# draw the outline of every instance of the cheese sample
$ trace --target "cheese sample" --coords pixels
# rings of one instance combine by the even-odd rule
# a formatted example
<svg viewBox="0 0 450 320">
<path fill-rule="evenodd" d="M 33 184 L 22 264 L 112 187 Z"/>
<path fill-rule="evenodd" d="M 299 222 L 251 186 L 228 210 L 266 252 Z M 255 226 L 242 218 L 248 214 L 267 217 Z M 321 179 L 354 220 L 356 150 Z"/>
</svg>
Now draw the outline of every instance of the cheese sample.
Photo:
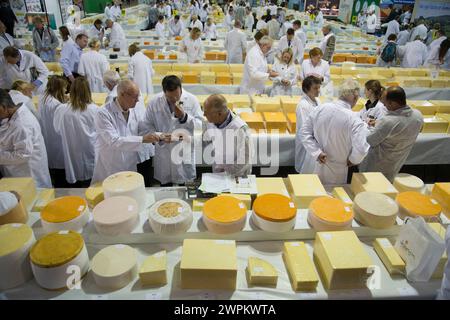
<svg viewBox="0 0 450 320">
<path fill-rule="evenodd" d="M 198 83 L 199 81 L 198 73 L 193 71 L 186 71 L 182 73 L 183 84 L 184 83 Z"/>
<path fill-rule="evenodd" d="M 95 184 L 86 189 L 85 193 L 85 197 L 87 201 L 90 208 L 94 208 L 97 204 L 104 200 L 104 195 L 103 191 L 102 182 L 99 182 Z"/>
<path fill-rule="evenodd" d="M 386 195 L 394 199 L 398 193 L 398 191 L 389 181 L 382 173 L 376 172 L 367 172 L 365 173 L 353 173 L 351 184 L 351 190 L 355 196 L 359 193 L 365 191 L 381 193 Z"/>
<path fill-rule="evenodd" d="M 28 212 L 24 206 L 22 200 L 19 200 L 20 196 L 14 192 L 0 192 L 0 225 L 12 223 L 26 223 L 28 220 Z"/>
<path fill-rule="evenodd" d="M 219 289 L 232 290 L 236 289 L 237 272 L 238 268 L 237 265 L 236 244 L 234 240 L 213 240 L 191 239 L 185 239 L 183 242 L 181 262 L 180 266 L 181 274 L 181 288 L 186 289 Z"/>
<path fill-rule="evenodd" d="M 155 233 L 167 235 L 174 235 L 186 232 L 192 224 L 193 220 L 193 215 L 189 204 L 182 200 L 174 198 L 168 198 L 166 199 L 160 200 L 153 204 L 149 211 L 149 223 Z"/>
<path fill-rule="evenodd" d="M 256 177 L 256 182 L 258 194 L 258 196 L 269 193 L 276 194 L 280 194 L 289 197 L 289 194 L 284 183 L 283 178 L 277 177 L 264 178 L 258 177 L 257 179 Z"/>
<path fill-rule="evenodd" d="M 438 278 L 442 278 L 444 273 L 445 268 L 447 261 L 448 260 L 446 251 L 445 250 L 433 274 L 431 278 L 435 279 Z M 428 224 L 445 242 L 446 230 L 440 223 L 428 223 Z"/>
<path fill-rule="evenodd" d="M 209 231 L 215 233 L 220 234 L 233 233 L 241 231 L 245 225 L 247 212 L 247 208 L 243 202 L 232 196 L 223 195 L 221 196 L 215 197 L 205 202 L 203 209 L 203 222 Z"/>
<path fill-rule="evenodd" d="M 48 234 L 43 237 L 34 244 L 30 251 L 31 266 L 36 282 L 42 287 L 49 290 L 65 288 L 69 286 L 68 279 L 74 275 L 67 271 L 74 266 L 78 267 L 80 278 L 86 274 L 89 268 L 89 259 L 86 247 L 82 236 L 74 231 L 64 230 Z"/>
<path fill-rule="evenodd" d="M 249 257 L 247 266 L 246 271 L 247 278 L 249 286 L 275 286 L 276 288 L 278 277 L 278 273 L 274 266 L 268 262 L 262 259 L 255 257 Z"/>
<path fill-rule="evenodd" d="M 137 251 L 129 246 L 121 244 L 108 246 L 99 251 L 93 258 L 91 263 L 91 267 L 94 279 L 97 285 L 100 287 L 112 289 L 118 289 L 123 287 L 130 283 L 137 275 Z"/>
<path fill-rule="evenodd" d="M 449 122 L 443 118 L 436 116 L 424 116 L 424 121 L 421 132 L 424 133 L 447 133 L 449 126 Z"/>
<path fill-rule="evenodd" d="M 167 284 L 167 260 L 166 251 L 164 250 L 157 253 L 146 258 L 139 270 L 139 278 L 142 284 L 146 286 L 163 286 Z"/>
<path fill-rule="evenodd" d="M 33 178 L 29 177 L 25 177 L 21 178 L 4 178 L 0 179 L 0 191 L 14 191 L 18 193 L 23 201 L 26 208 L 32 205 L 35 199 L 36 195 L 36 186 Z"/>
<path fill-rule="evenodd" d="M 332 193 L 333 197 L 342 201 L 347 204 L 352 205 L 353 202 L 352 201 L 347 193 L 343 187 L 334 187 Z"/>
<path fill-rule="evenodd" d="M 55 199 L 42 209 L 41 214 L 41 221 L 43 229 L 48 233 L 61 230 L 71 230 L 81 232 L 84 226 L 88 223 L 90 216 L 87 203 L 83 198 L 76 196 L 66 196 Z"/>
<path fill-rule="evenodd" d="M 280 98 L 278 97 L 265 97 L 253 96 L 252 99 L 252 106 L 254 111 L 259 112 L 276 112 L 280 111 L 281 104 L 280 102 Z"/>
<path fill-rule="evenodd" d="M 296 109 L 299 102 L 301 98 L 301 96 L 292 96 L 294 97 L 286 96 L 281 96 L 280 99 L 282 108 L 285 113 L 296 113 Z"/>
<path fill-rule="evenodd" d="M 264 112 L 263 114 L 266 124 L 266 129 L 269 131 L 273 130 L 277 130 L 281 133 L 285 133 L 287 130 L 287 120 L 285 116 L 282 112 Z"/>
<path fill-rule="evenodd" d="M 253 210 L 252 219 L 256 226 L 265 231 L 272 232 L 285 232 L 290 230 L 295 226 L 297 209 L 295 205 L 289 197 L 283 195 L 269 193 L 257 197 L 253 204 Z"/>
<path fill-rule="evenodd" d="M 115 196 L 128 196 L 134 198 L 138 203 L 140 212 L 146 208 L 146 195 L 144 179 L 142 175 L 138 173 L 129 171 L 125 171 L 114 174 L 110 176 L 104 180 L 102 185 L 104 193 L 104 197 L 107 198 Z"/>
<path fill-rule="evenodd" d="M 408 216 L 411 217 L 415 217 L 419 216 L 430 222 L 436 221 L 442 211 L 441 205 L 435 200 L 431 197 L 414 191 L 409 191 L 405 192 L 402 192 L 397 195 L 396 200 L 400 208 L 400 217 L 403 219 Z"/>
<path fill-rule="evenodd" d="M 399 208 L 396 202 L 384 194 L 372 192 L 361 192 L 356 195 L 353 202 L 353 210 L 357 221 L 366 226 L 378 229 L 383 229 L 388 228 L 394 225 L 396 221 L 396 218 L 399 212 Z"/>
<path fill-rule="evenodd" d="M 314 174 L 290 174 L 288 176 L 289 184 L 288 188 L 292 195 L 294 201 L 297 207 L 301 209 L 305 209 L 309 208 L 310 203 L 316 198 L 323 196 L 328 196 L 318 176 Z"/>
<path fill-rule="evenodd" d="M 98 204 L 94 209 L 92 213 L 93 213 L 94 226 L 99 234 L 109 236 L 115 236 L 121 234 L 127 234 L 132 232 L 139 222 L 138 207 L 137 201 L 132 198 L 123 196 L 118 196 L 106 199 Z"/>
<path fill-rule="evenodd" d="M 439 203 L 442 207 L 443 211 L 446 215 L 450 217 L 450 182 L 446 183 L 442 183 L 440 182 L 434 184 L 431 194 L 432 198 L 439 202 Z"/>
<path fill-rule="evenodd" d="M 331 197 L 321 197 L 313 200 L 310 205 L 307 219 L 310 225 L 317 231 L 335 231 L 351 229 L 351 226 L 353 218 L 353 212 L 350 206 L 342 201 Z"/>
<path fill-rule="evenodd" d="M 38 195 L 32 209 L 33 212 L 39 212 L 50 202 L 55 199 L 55 189 L 43 189 Z"/>
<path fill-rule="evenodd" d="M 258 112 L 254 112 L 250 113 L 246 112 L 243 112 L 239 114 L 239 115 L 242 120 L 246 122 L 249 127 L 249 128 L 257 130 L 260 129 L 265 129 L 265 126 L 262 114 Z"/>
<path fill-rule="evenodd" d="M 405 274 L 405 263 L 395 249 L 391 242 L 386 238 L 378 238 L 373 242 L 373 246 L 375 251 L 383 263 L 390 275 L 401 274 Z"/>
<path fill-rule="evenodd" d="M 423 192 L 425 187 L 425 185 L 423 181 L 419 178 L 410 174 L 404 173 L 400 173 L 395 177 L 393 185 L 400 192 L 408 191 L 412 191 Z"/>
<path fill-rule="evenodd" d="M 283 260 L 287 270 L 293 291 L 315 291 L 319 281 L 319 277 L 312 261 L 308 254 L 306 246 L 304 242 L 285 242 L 283 248 Z"/>
<path fill-rule="evenodd" d="M 317 232 L 314 243 L 314 260 L 321 276 L 324 287 L 329 290 L 338 289 L 348 289 L 365 288 L 367 279 L 369 275 L 368 270 L 374 263 L 353 231 L 336 231 L 334 232 Z"/>
<path fill-rule="evenodd" d="M 35 241 L 35 237 L 31 228 L 24 224 L 13 223 L 0 226 L 0 289 L 1 291 L 16 287 L 26 282 L 32 278 L 32 273 L 29 256 L 29 251 Z"/>
<path fill-rule="evenodd" d="M 429 100 L 430 103 L 436 107 L 437 107 L 437 113 L 439 113 L 450 114 L 450 101 L 448 100 Z"/>
</svg>

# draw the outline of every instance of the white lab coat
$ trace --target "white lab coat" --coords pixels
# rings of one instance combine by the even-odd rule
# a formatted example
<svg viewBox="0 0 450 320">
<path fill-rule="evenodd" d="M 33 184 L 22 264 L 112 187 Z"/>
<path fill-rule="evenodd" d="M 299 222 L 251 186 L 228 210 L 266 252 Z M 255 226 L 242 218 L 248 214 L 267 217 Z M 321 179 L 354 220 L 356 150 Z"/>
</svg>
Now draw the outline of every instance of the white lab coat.
<svg viewBox="0 0 450 320">
<path fill-rule="evenodd" d="M 434 47 L 440 47 L 441 43 L 446 39 L 448 38 L 446 36 L 442 36 L 434 40 L 429 44 L 428 49 L 430 53 L 431 51 Z"/>
<path fill-rule="evenodd" d="M 409 42 L 413 42 L 417 36 L 421 36 L 420 37 L 421 40 L 425 40 L 427 36 L 428 32 L 427 27 L 423 24 L 421 24 L 417 26 L 412 30 L 411 35 L 409 39 Z"/>
<path fill-rule="evenodd" d="M 303 45 L 303 47 L 306 47 L 307 39 L 305 32 L 301 29 L 297 29 L 295 32 L 295 36 L 298 37 L 301 41 Z"/>
<path fill-rule="evenodd" d="M 278 21 L 274 19 L 272 19 L 267 23 L 268 33 L 269 37 L 273 39 L 274 40 L 278 40 L 279 38 L 280 29 L 280 25 Z"/>
<path fill-rule="evenodd" d="M 240 94 L 247 94 L 251 95 L 256 94 L 264 94 L 265 84 L 269 77 L 267 61 L 259 45 L 256 45 L 251 48 L 246 57 L 244 64 L 244 71 L 242 80 L 240 88 Z"/>
<path fill-rule="evenodd" d="M 447 259 L 447 262 L 445 266 L 444 273 L 442 281 L 440 290 L 438 292 L 437 300 L 450 300 L 450 261 L 449 263 Z M 445 235 L 446 252 L 448 258 L 450 255 L 450 227 L 447 226 L 446 237 Z"/>
<path fill-rule="evenodd" d="M 3 55 L 3 49 L 7 47 L 12 46 L 17 47 L 16 43 L 13 37 L 7 33 L 5 31 L 4 36 L 6 37 L 4 37 L 0 35 L 0 56 Z"/>
<path fill-rule="evenodd" d="M 38 107 L 40 125 L 43 138 L 45 142 L 46 148 L 48 155 L 48 167 L 51 169 L 64 169 L 64 156 L 62 146 L 62 141 L 61 137 L 55 130 L 53 122 L 55 111 L 63 104 L 55 98 L 49 95 L 46 99 L 45 95 L 41 95 L 39 101 L 39 109 Z"/>
<path fill-rule="evenodd" d="M 192 30 L 194 27 L 198 28 L 202 33 L 203 31 L 203 25 L 200 20 L 197 19 L 194 23 L 194 21 L 190 21 L 192 22 L 189 24 L 189 26 Z"/>
<path fill-rule="evenodd" d="M 379 120 L 384 117 L 384 116 L 388 111 L 387 109 L 381 101 L 378 101 L 374 108 L 370 108 L 368 111 L 365 107 L 358 112 L 360 117 L 362 121 L 367 122 L 369 118 L 369 117 L 373 117 L 374 119 Z"/>
<path fill-rule="evenodd" d="M 385 42 L 389 41 L 387 40 L 390 34 L 393 34 L 398 35 L 400 31 L 400 27 L 399 23 L 395 20 L 391 20 L 391 21 L 387 23 L 387 30 L 386 30 L 384 42 Z"/>
<path fill-rule="evenodd" d="M 300 63 L 303 59 L 303 52 L 304 50 L 303 45 L 300 39 L 299 38 L 294 36 L 292 40 L 291 41 L 290 46 L 286 35 L 279 40 L 278 45 L 276 51 L 277 51 L 277 55 L 281 55 L 281 54 L 285 49 L 289 47 L 292 49 L 293 53 L 293 59 L 298 61 Z"/>
<path fill-rule="evenodd" d="M 138 128 L 139 122 L 144 118 L 145 109 L 136 107 L 129 110 L 129 118 L 127 123 L 124 117 L 121 110 L 116 101 L 112 101 L 111 103 L 107 104 L 100 108 L 95 119 L 95 127 L 97 134 L 97 139 L 95 148 L 96 158 L 92 183 L 102 181 L 110 175 L 122 171 L 137 171 L 137 163 L 143 162 L 142 155 L 146 149 L 143 143 L 143 137 L 138 135 Z M 150 156 L 154 154 L 154 149 L 150 148 Z"/>
<path fill-rule="evenodd" d="M 310 59 L 305 59 L 307 60 L 304 60 L 301 66 L 301 73 L 300 75 L 302 80 L 306 78 L 307 76 L 312 75 L 318 75 L 322 77 L 323 77 L 323 84 L 325 85 L 329 82 L 330 78 L 330 70 L 329 63 L 326 61 L 322 59 L 318 65 L 314 66 L 313 65 Z"/>
<path fill-rule="evenodd" d="M 231 64 L 243 64 L 243 53 L 245 53 L 247 44 L 246 41 L 246 36 L 240 29 L 234 28 L 233 30 L 228 32 L 225 38 L 224 43 L 224 47 L 227 52 L 227 58 L 226 63 Z"/>
<path fill-rule="evenodd" d="M 184 52 L 183 48 L 185 48 L 188 63 L 199 63 L 202 61 L 203 57 L 203 46 L 202 42 L 200 38 L 196 39 L 195 42 L 189 35 L 185 37 L 184 37 L 180 44 L 180 51 Z"/>
<path fill-rule="evenodd" d="M 209 40 L 212 39 L 217 39 L 217 33 L 216 26 L 213 22 L 209 27 L 206 23 L 205 25 L 204 32 L 205 38 Z"/>
<path fill-rule="evenodd" d="M 105 20 L 106 19 L 111 19 L 111 12 L 109 7 L 107 6 L 105 6 L 104 13 Z"/>
<path fill-rule="evenodd" d="M 119 23 L 115 22 L 114 21 L 112 28 L 111 27 L 110 40 L 110 47 L 115 48 L 113 47 L 120 48 L 121 52 L 126 52 L 127 50 L 127 42 L 125 33 L 122 27 Z"/>
<path fill-rule="evenodd" d="M 324 23 L 324 19 L 322 11 L 319 10 L 319 12 L 315 19 L 315 22 L 318 28 L 322 28 L 322 27 Z"/>
<path fill-rule="evenodd" d="M 21 103 L 28 108 L 37 119 L 39 119 L 39 116 L 36 107 L 33 102 L 29 97 L 25 95 L 21 92 L 16 90 L 10 90 L 9 93 L 15 105 L 16 104 L 17 105 Z"/>
<path fill-rule="evenodd" d="M 285 21 L 282 25 L 280 29 L 279 37 L 281 38 L 282 37 L 286 35 L 287 31 L 289 28 L 293 28 L 293 23 L 289 21 Z"/>
<path fill-rule="evenodd" d="M 89 83 L 90 87 L 92 93 L 97 93 L 106 92 L 106 88 L 103 82 L 103 75 L 106 71 L 110 69 L 110 65 L 105 55 L 101 54 L 94 50 L 90 50 L 82 53 L 78 67 L 78 74 L 85 76 Z"/>
<path fill-rule="evenodd" d="M 234 23 L 234 17 L 229 14 L 226 14 L 224 22 L 224 25 L 227 30 L 230 31 L 233 29 Z"/>
<path fill-rule="evenodd" d="M 128 78 L 134 81 L 138 85 L 141 92 L 145 94 L 153 94 L 152 78 L 155 73 L 152 66 L 152 61 L 140 51 L 137 52 L 130 58 L 128 68 Z"/>
<path fill-rule="evenodd" d="M 368 16 L 366 21 L 367 25 L 367 33 L 373 34 L 374 33 L 375 33 L 377 22 L 377 17 L 375 13 L 372 13 L 374 14 Z"/>
<path fill-rule="evenodd" d="M 52 186 L 48 168 L 47 154 L 39 123 L 35 116 L 27 108 L 21 105 L 9 120 L 3 120 L 0 130 L 0 168 L 1 172 L 4 177 L 32 177 L 38 188 L 51 188 Z"/>
<path fill-rule="evenodd" d="M 288 65 L 276 59 L 276 61 L 273 66 L 272 70 L 279 73 L 279 76 L 272 78 L 273 84 L 271 91 L 271 96 L 281 96 L 279 95 L 288 96 L 292 96 L 292 88 L 297 82 L 297 71 L 296 64 L 292 63 Z M 288 80 L 290 84 L 285 85 L 280 82 L 283 80 Z"/>
<path fill-rule="evenodd" d="M 313 110 L 306 119 L 301 130 L 302 140 L 303 144 L 307 151 L 315 160 L 323 151 L 327 156 L 326 164 L 321 164 L 316 162 L 314 173 L 318 174 L 321 181 L 324 185 L 341 185 L 347 183 L 347 176 L 348 170 L 347 163 L 348 159 L 352 164 L 359 164 L 367 154 L 369 149 L 369 145 L 366 140 L 368 130 L 366 124 L 350 110 L 351 106 L 341 100 L 331 103 L 326 103 Z"/>
<path fill-rule="evenodd" d="M 324 36 L 322 40 L 320 42 L 319 47 L 324 55 L 325 55 L 326 50 L 327 46 L 328 39 L 332 36 L 334 36 L 335 35 L 331 32 L 330 32 L 325 36 Z"/>
<path fill-rule="evenodd" d="M 258 20 L 258 21 L 256 25 L 256 30 L 267 29 L 267 23 L 262 19 Z"/>
<path fill-rule="evenodd" d="M 320 105 L 318 99 L 313 100 L 304 94 L 301 98 L 297 106 L 296 111 L 296 126 L 295 149 L 295 168 L 298 173 L 308 174 L 312 174 L 315 168 L 316 160 L 312 155 L 307 152 L 303 145 L 301 129 L 306 119 L 313 110 Z"/>
<path fill-rule="evenodd" d="M 53 124 L 56 132 L 61 136 L 64 156 L 66 181 L 73 184 L 78 181 L 85 181 L 91 179 L 94 171 L 95 155 L 95 148 L 96 134 L 94 120 L 99 109 L 94 103 L 88 105 L 86 110 L 82 111 L 74 111 L 70 104 L 65 104 L 57 108 L 54 114 L 54 119 Z"/>
<path fill-rule="evenodd" d="M 254 23 L 254 19 L 253 14 L 250 13 L 249 15 L 246 15 L 245 22 L 245 29 L 251 32 L 252 32 L 253 27 Z"/>
<path fill-rule="evenodd" d="M 405 46 L 398 46 L 398 53 L 400 57 L 401 61 L 401 67 L 406 68 L 417 68 L 421 66 L 425 63 L 428 53 L 427 47 L 421 40 L 416 40 L 412 42 L 408 42 Z"/>
<path fill-rule="evenodd" d="M 139 125 L 139 132 L 142 134 L 160 132 L 167 133 L 171 133 L 178 129 L 182 129 L 188 132 L 184 133 L 191 135 L 189 141 L 185 142 L 175 142 L 167 144 L 162 142 L 155 145 L 155 154 L 153 162 L 154 170 L 154 176 L 161 184 L 172 183 L 184 183 L 196 179 L 195 156 L 193 138 L 194 129 L 201 129 L 203 114 L 198 99 L 187 91 L 183 90 L 180 100 L 183 104 L 183 109 L 187 115 L 187 119 L 185 123 L 180 123 L 179 119 L 175 118 L 174 114 L 170 109 L 163 91 L 151 99 L 147 107 L 144 120 Z M 189 153 L 183 157 L 183 164 L 176 162 L 171 155 L 173 149 L 175 153 L 179 147 L 185 152 Z"/>
<path fill-rule="evenodd" d="M 183 24 L 180 19 L 176 24 L 174 19 L 171 19 L 169 23 L 169 33 L 170 37 L 180 36 L 184 28 Z"/>
<path fill-rule="evenodd" d="M 155 27 L 156 35 L 159 39 L 164 39 L 165 37 L 166 32 L 165 31 L 165 25 L 162 23 L 158 22 Z"/>
<path fill-rule="evenodd" d="M 100 30 L 97 29 L 95 25 L 92 25 L 89 30 L 88 34 L 90 39 L 96 38 L 102 42 L 104 34 L 104 29 L 102 28 L 100 28 Z"/>
<path fill-rule="evenodd" d="M 397 36 L 397 40 L 396 42 L 398 46 L 402 46 L 405 45 L 408 41 L 410 36 L 410 32 L 407 30 L 402 30 L 404 31 L 400 31 Z"/>
<path fill-rule="evenodd" d="M 120 6 L 113 5 L 109 10 L 109 15 L 111 19 L 111 20 L 116 21 L 119 17 L 120 19 L 121 14 L 121 10 Z"/>
</svg>

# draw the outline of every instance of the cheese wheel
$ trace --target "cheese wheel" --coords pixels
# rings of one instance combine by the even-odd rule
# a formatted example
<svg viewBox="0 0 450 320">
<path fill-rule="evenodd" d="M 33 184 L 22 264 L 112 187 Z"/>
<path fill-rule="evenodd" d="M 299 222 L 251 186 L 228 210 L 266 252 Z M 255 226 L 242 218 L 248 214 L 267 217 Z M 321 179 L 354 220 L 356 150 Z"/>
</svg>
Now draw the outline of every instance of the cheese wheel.
<svg viewBox="0 0 450 320">
<path fill-rule="evenodd" d="M 424 189 L 425 185 L 423 181 L 419 178 L 415 176 L 408 174 L 404 173 L 400 173 L 395 177 L 393 185 L 399 192 L 412 191 L 422 192 Z"/>
<path fill-rule="evenodd" d="M 72 276 L 71 269 L 75 267 L 80 278 L 87 273 L 89 266 L 89 259 L 86 247 L 82 236 L 74 231 L 64 230 L 52 233 L 46 235 L 36 242 L 30 251 L 30 255 L 32 270 L 37 282 L 41 287 L 52 290 L 64 288 L 69 286 L 68 280 Z"/>
<path fill-rule="evenodd" d="M 130 171 L 125 171 L 114 174 L 110 176 L 104 180 L 102 185 L 105 198 L 116 196 L 128 196 L 135 199 L 139 206 L 139 211 L 146 209 L 146 195 L 144 179 L 142 175 L 138 173 Z"/>
<path fill-rule="evenodd" d="M 86 189 L 85 194 L 86 199 L 90 208 L 94 208 L 97 204 L 104 200 L 104 196 L 102 184 L 101 182 L 100 182 L 93 185 Z"/>
<path fill-rule="evenodd" d="M 203 221 L 208 230 L 211 232 L 220 234 L 233 233 L 241 231 L 245 225 L 247 212 L 247 208 L 243 202 L 234 197 L 230 196 L 222 195 L 206 201 L 203 207 Z"/>
<path fill-rule="evenodd" d="M 83 227 L 86 225 L 89 220 L 89 212 L 86 200 L 78 196 L 64 196 L 51 201 L 47 206 L 45 206 L 41 212 L 41 221 L 43 228 L 47 233 L 64 230 L 71 230 L 81 232 Z"/>
<path fill-rule="evenodd" d="M 109 236 L 131 233 L 138 223 L 139 222 L 138 205 L 136 201 L 132 198 L 124 196 L 119 196 L 106 199 L 98 204 L 93 211 L 93 218 L 95 227 L 98 233 Z"/>
<path fill-rule="evenodd" d="M 253 204 L 253 210 L 252 219 L 255 224 L 264 231 L 275 232 L 285 232 L 291 230 L 295 225 L 297 209 L 295 205 L 290 198 L 279 194 L 265 194 L 257 197 Z"/>
<path fill-rule="evenodd" d="M 29 258 L 29 250 L 35 241 L 35 237 L 31 228 L 24 224 L 17 224 L 7 224 L 0 226 L 0 290 L 6 290 L 21 285 L 32 278 L 32 273 Z"/>
<path fill-rule="evenodd" d="M 361 192 L 356 195 L 353 201 L 353 210 L 357 221 L 366 226 L 379 229 L 388 228 L 395 224 L 397 215 L 399 211 L 398 205 L 388 196 L 384 194 L 372 192 Z"/>
<path fill-rule="evenodd" d="M 414 191 L 406 191 L 398 194 L 396 200 L 400 208 L 400 216 L 402 219 L 408 216 L 413 217 L 421 216 L 423 218 L 427 221 L 431 222 L 438 219 L 442 209 L 441 205 L 435 200 L 431 197 Z"/>
<path fill-rule="evenodd" d="M 0 225 L 14 223 L 26 223 L 28 220 L 28 212 L 24 206 L 22 200 L 18 200 L 19 195 L 17 196 L 11 192 L 0 192 Z"/>
<path fill-rule="evenodd" d="M 136 250 L 126 245 L 119 244 L 113 245 L 104 248 L 97 253 L 92 260 L 91 267 L 96 284 L 100 287 L 115 289 L 118 289 L 123 287 L 130 283 L 137 275 L 137 254 Z"/>
<path fill-rule="evenodd" d="M 158 201 L 154 204 L 152 206 L 149 211 L 149 223 L 156 234 L 174 235 L 186 232 L 192 224 L 193 220 L 193 216 L 191 208 L 188 203 L 182 200 L 173 198 L 169 198 Z"/>
<path fill-rule="evenodd" d="M 347 205 L 341 200 L 329 197 L 321 197 L 313 200 L 311 203 L 309 208 L 308 219 L 309 224 L 317 231 L 337 231 L 351 229 L 351 226 L 353 218 L 353 211 L 349 205 Z"/>
</svg>

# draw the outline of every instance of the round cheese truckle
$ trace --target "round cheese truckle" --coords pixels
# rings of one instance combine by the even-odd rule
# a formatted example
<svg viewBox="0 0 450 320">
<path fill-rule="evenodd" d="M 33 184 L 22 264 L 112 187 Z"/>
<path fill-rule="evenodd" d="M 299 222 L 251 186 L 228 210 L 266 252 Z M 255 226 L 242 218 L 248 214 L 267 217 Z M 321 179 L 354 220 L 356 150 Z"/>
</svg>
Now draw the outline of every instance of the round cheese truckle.
<svg viewBox="0 0 450 320">
<path fill-rule="evenodd" d="M 221 196 L 215 197 L 206 201 L 203 207 L 203 221 L 205 225 L 210 232 L 220 234 L 235 233 L 240 231 L 245 227 L 247 212 L 247 208 L 243 202 L 234 197 L 223 195 Z"/>
<path fill-rule="evenodd" d="M 174 198 L 169 198 L 158 201 L 154 204 L 152 206 L 149 211 L 149 223 L 156 234 L 174 235 L 186 232 L 192 224 L 193 220 L 193 214 L 190 205 L 182 200 Z"/>
<path fill-rule="evenodd" d="M 369 192 L 361 192 L 355 196 L 353 203 L 353 210 L 357 221 L 366 226 L 379 229 L 389 228 L 395 224 L 399 210 L 398 206 L 393 199 L 381 193 Z"/>
<path fill-rule="evenodd" d="M 297 209 L 295 205 L 289 197 L 283 195 L 267 193 L 256 198 L 253 204 L 253 210 L 252 219 L 256 226 L 265 231 L 274 232 L 285 232 L 291 230 L 295 226 Z"/>
<path fill-rule="evenodd" d="M 103 189 L 104 197 L 107 198 L 117 196 L 128 196 L 136 200 L 139 206 L 139 212 L 147 208 L 146 203 L 146 195 L 145 184 L 144 179 L 142 175 L 136 172 L 128 171 L 123 172 L 115 173 L 104 180 L 102 185 Z"/>
<path fill-rule="evenodd" d="M 313 200 L 309 206 L 308 219 L 309 224 L 317 231 L 338 231 L 351 229 L 351 226 L 353 218 L 353 211 L 349 205 L 338 199 L 330 197 L 321 197 Z"/>
<path fill-rule="evenodd" d="M 400 192 L 411 191 L 423 192 L 425 187 L 425 185 L 423 181 L 419 178 L 410 174 L 404 173 L 399 173 L 395 178 L 393 184 L 396 189 Z"/>
<path fill-rule="evenodd" d="M 397 195 L 396 200 L 400 208 L 400 217 L 403 219 L 408 216 L 411 217 L 422 217 L 425 221 L 430 222 L 434 222 L 439 221 L 439 217 L 442 210 L 441 205 L 434 199 L 430 196 L 422 194 L 418 192 L 412 191 L 408 191 L 406 192 L 402 192 Z"/>
</svg>

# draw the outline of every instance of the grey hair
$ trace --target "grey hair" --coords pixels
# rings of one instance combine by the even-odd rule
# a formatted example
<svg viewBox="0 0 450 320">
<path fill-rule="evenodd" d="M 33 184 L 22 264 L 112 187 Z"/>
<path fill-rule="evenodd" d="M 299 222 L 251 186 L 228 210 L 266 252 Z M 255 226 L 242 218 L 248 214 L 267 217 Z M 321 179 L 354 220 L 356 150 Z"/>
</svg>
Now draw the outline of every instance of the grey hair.
<svg viewBox="0 0 450 320">
<path fill-rule="evenodd" d="M 131 80 L 127 79 L 123 79 L 125 80 L 120 80 L 117 87 L 117 91 L 118 95 L 119 95 L 126 92 L 127 90 L 131 89 L 135 89 L 139 91 L 139 88 L 136 83 Z"/>
<path fill-rule="evenodd" d="M 271 45 L 273 44 L 273 40 L 268 36 L 264 36 L 259 40 L 259 44 L 262 45 Z"/>
<path fill-rule="evenodd" d="M 225 97 L 223 95 L 219 94 L 212 94 L 214 95 L 210 95 L 207 99 L 208 104 L 214 111 L 219 112 L 226 112 L 228 109 L 227 105 L 227 101 Z"/>
<path fill-rule="evenodd" d="M 325 25 L 322 27 L 329 31 L 330 31 L 331 33 L 332 29 L 331 25 L 327 24 L 328 25 Z"/>
<path fill-rule="evenodd" d="M 351 78 L 349 78 L 345 80 L 344 81 L 339 88 L 339 98 L 342 99 L 350 96 L 360 92 L 360 88 L 359 83 L 355 80 Z"/>
<path fill-rule="evenodd" d="M 104 83 L 113 87 L 121 80 L 120 76 L 117 72 L 112 70 L 107 70 L 103 75 L 103 81 Z"/>
</svg>

